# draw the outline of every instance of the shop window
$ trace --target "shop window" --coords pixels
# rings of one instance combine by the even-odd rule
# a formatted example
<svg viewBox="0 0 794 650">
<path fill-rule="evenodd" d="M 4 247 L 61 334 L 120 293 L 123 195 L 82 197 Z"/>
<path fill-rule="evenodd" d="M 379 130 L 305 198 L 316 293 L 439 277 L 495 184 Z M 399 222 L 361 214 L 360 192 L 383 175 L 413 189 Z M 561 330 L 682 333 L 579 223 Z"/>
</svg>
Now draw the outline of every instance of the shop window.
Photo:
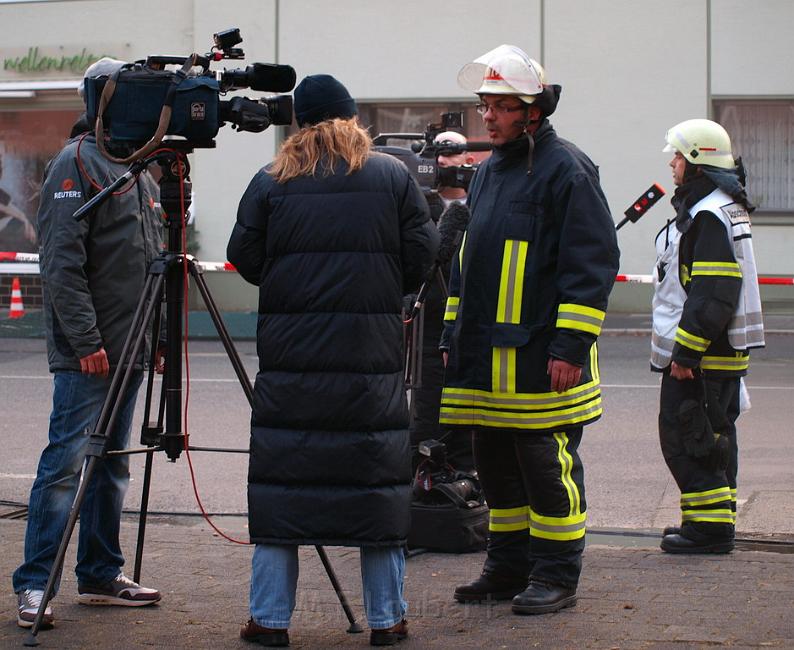
<svg viewBox="0 0 794 650">
<path fill-rule="evenodd" d="M 0 251 L 25 252 L 36 252 L 38 248 L 35 228 L 41 185 L 46 164 L 64 145 L 72 127 L 81 112 L 77 109 L 56 109 L 50 110 L 20 109 L 16 110 L 0 110 Z"/>
<path fill-rule="evenodd" d="M 762 213 L 771 215 L 794 214 L 794 100 L 719 100 L 714 103 L 716 120 L 725 127 L 730 134 L 735 155 L 741 155 L 747 171 L 747 190 L 750 201 L 759 208 L 757 214 Z"/>
</svg>

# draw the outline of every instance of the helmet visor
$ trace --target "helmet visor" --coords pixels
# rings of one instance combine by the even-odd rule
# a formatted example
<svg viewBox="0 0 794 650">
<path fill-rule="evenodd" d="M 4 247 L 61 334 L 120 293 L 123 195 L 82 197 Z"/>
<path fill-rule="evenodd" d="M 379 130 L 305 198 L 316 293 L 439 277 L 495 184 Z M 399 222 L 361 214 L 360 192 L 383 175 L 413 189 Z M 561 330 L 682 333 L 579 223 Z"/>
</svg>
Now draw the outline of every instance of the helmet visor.
<svg viewBox="0 0 794 650">
<path fill-rule="evenodd" d="M 514 89 L 516 95 L 537 95 L 543 91 L 543 77 L 542 68 L 517 47 L 508 45 L 502 45 L 470 62 L 462 67 L 458 75 L 458 83 L 461 88 L 473 93 L 482 92 L 487 86 L 486 81 L 494 82 L 494 86 L 503 88 L 507 86 Z M 503 94 L 505 90 L 501 90 L 499 94 Z"/>
</svg>

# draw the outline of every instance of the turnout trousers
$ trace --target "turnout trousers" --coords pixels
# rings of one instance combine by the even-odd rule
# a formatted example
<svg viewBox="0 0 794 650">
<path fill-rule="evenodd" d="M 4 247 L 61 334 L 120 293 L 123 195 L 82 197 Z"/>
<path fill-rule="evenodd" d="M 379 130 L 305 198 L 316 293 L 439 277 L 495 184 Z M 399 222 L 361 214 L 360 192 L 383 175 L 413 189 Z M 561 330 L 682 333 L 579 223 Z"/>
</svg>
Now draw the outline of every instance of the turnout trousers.
<svg viewBox="0 0 794 650">
<path fill-rule="evenodd" d="M 473 449 L 476 467 L 490 511 L 489 536 L 484 573 L 509 578 L 527 578 L 573 588 L 577 586 L 581 570 L 581 558 L 585 543 L 586 508 L 583 467 L 577 451 L 582 435 L 582 426 L 556 432 L 539 433 L 510 429 L 476 429 L 473 434 Z"/>
<path fill-rule="evenodd" d="M 739 414 L 740 378 L 705 376 L 705 393 L 711 404 L 708 416 L 715 434 L 725 437 L 727 454 L 723 462 L 716 463 L 712 457 L 695 457 L 687 452 L 685 445 L 686 432 L 680 421 L 680 405 L 686 400 L 703 401 L 696 384 L 701 379 L 679 381 L 673 378 L 666 371 L 662 378 L 660 398 L 659 430 L 661 449 L 667 465 L 681 493 L 682 535 L 694 540 L 733 537 L 736 512 L 738 449 L 735 422 Z"/>
</svg>

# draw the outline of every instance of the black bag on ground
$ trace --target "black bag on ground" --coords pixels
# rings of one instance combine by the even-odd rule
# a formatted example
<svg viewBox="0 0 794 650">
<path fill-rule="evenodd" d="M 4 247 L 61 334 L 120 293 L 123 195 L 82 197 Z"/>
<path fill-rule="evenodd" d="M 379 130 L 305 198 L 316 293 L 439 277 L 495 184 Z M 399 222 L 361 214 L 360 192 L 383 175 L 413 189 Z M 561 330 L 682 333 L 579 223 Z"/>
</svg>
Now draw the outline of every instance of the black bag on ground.
<svg viewBox="0 0 794 650">
<path fill-rule="evenodd" d="M 446 462 L 444 445 L 436 441 L 426 441 L 420 444 L 420 453 L 429 457 L 418 466 L 414 481 L 411 509 L 411 524 L 407 543 L 410 550 L 420 548 L 434 551 L 456 553 L 479 551 L 485 549 L 487 541 L 489 514 L 476 473 L 459 472 Z"/>
</svg>

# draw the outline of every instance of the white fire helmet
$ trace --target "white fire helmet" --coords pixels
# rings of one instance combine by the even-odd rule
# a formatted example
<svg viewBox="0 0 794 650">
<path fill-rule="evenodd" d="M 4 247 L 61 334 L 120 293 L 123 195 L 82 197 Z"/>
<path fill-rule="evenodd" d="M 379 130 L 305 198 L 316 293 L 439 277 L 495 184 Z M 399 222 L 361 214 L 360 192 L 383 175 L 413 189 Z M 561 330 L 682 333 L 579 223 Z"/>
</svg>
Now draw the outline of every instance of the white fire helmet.
<svg viewBox="0 0 794 650">
<path fill-rule="evenodd" d="M 458 84 L 464 89 L 477 94 L 510 95 L 516 96 L 527 104 L 531 104 L 542 91 L 546 82 L 544 68 L 519 48 L 511 45 L 503 44 L 462 67 L 458 74 Z"/>
<path fill-rule="evenodd" d="M 705 119 L 692 119 L 681 122 L 669 129 L 665 137 L 667 143 L 663 150 L 665 152 L 680 152 L 686 160 L 695 165 L 708 165 L 726 169 L 734 169 L 736 165 L 732 152 L 730 137 L 725 129 L 718 123 Z"/>
</svg>

